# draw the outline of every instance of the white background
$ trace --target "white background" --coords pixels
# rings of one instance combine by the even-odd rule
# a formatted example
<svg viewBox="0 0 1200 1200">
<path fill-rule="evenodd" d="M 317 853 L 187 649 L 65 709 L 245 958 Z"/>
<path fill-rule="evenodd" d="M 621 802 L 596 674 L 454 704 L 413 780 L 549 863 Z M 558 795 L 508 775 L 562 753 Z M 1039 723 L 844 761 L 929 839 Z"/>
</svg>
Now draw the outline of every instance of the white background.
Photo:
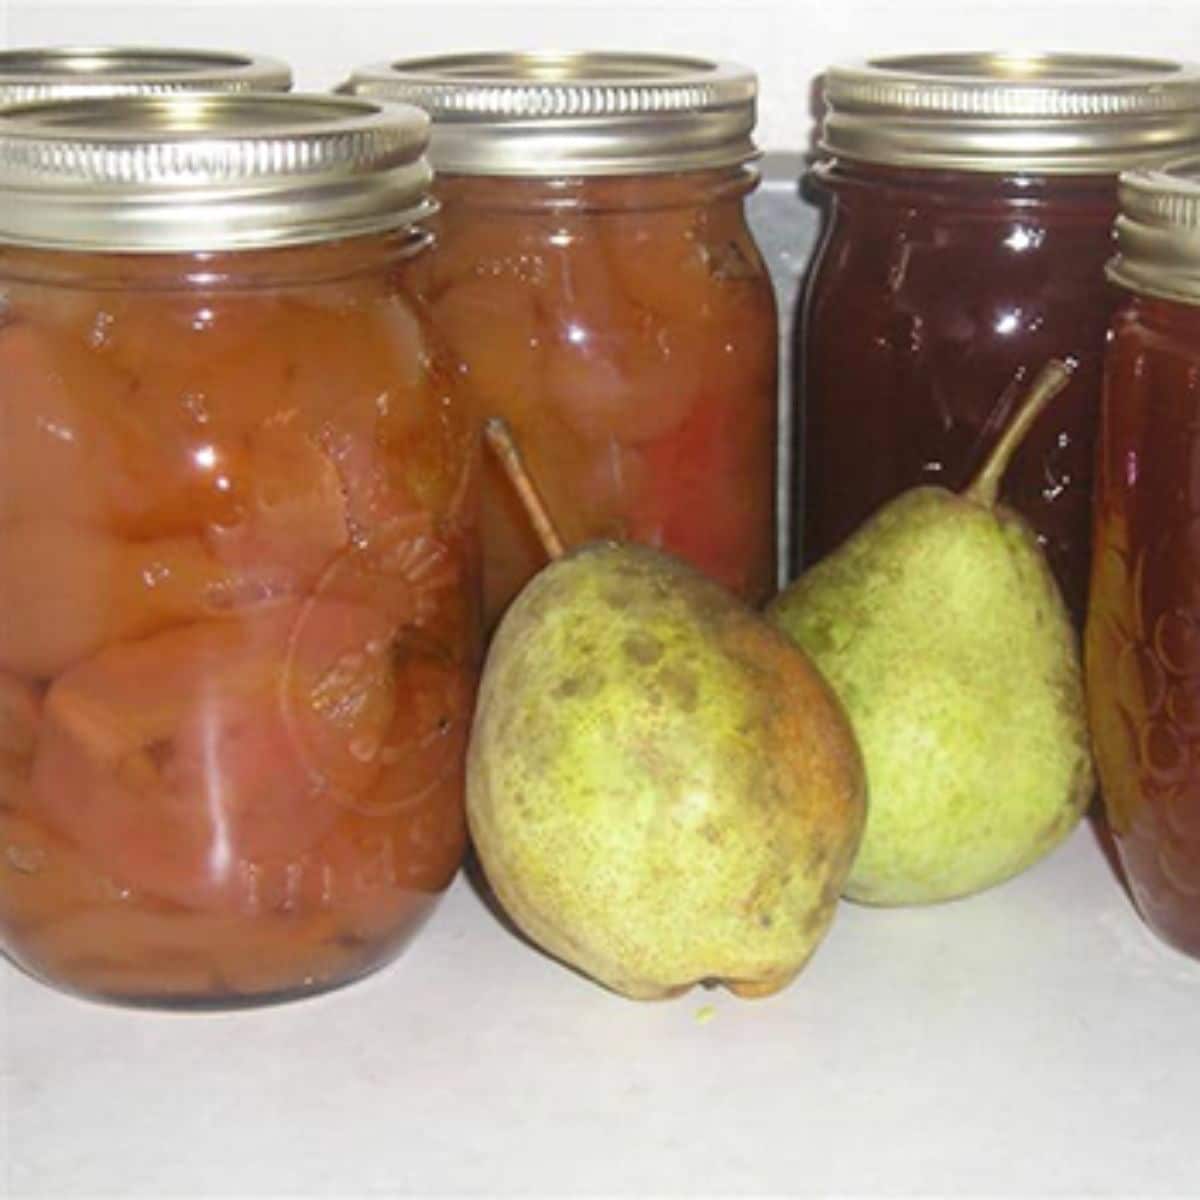
<svg viewBox="0 0 1200 1200">
<path fill-rule="evenodd" d="M 21 1197 L 538 1196 L 1197 1196 L 1200 1192 L 1196 1086 L 1200 1078 L 1200 967 L 1156 943 L 1134 915 L 1086 826 L 1060 851 L 1011 883 L 951 905 L 887 911 L 844 904 L 830 934 L 798 981 L 774 998 L 752 1002 L 698 990 L 671 1002 L 636 1004 L 606 992 L 527 948 L 498 925 L 462 877 L 405 957 L 344 991 L 280 1008 L 216 1016 L 130 1012 L 74 1001 L 0 966 L 0 1194 Z"/>
</svg>

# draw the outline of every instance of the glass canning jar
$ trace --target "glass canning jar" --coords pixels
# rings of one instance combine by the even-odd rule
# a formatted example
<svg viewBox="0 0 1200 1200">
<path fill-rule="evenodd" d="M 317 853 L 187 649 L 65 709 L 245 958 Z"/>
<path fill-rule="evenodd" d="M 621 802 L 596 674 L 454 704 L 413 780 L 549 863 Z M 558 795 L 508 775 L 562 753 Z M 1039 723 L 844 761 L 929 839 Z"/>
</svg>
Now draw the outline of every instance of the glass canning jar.
<svg viewBox="0 0 1200 1200">
<path fill-rule="evenodd" d="M 346 98 L 257 93 L 67 100 L 13 107 L 0 114 L 0 931 L 4 951 L 32 973 L 74 992 L 130 1003 L 227 1007 L 318 992 L 356 977 L 396 955 L 455 873 L 464 846 L 463 761 L 479 652 L 476 437 L 405 271 L 426 247 L 428 119 L 418 110 Z"/>
<path fill-rule="evenodd" d="M 799 462 L 795 519 L 804 562 L 812 563 L 834 548 L 881 504 L 912 485 L 931 484 L 958 489 L 976 472 L 1029 376 L 1050 356 L 1075 358 L 1073 382 L 1029 434 L 1005 479 L 1005 498 L 1035 527 L 1078 624 L 1082 623 L 1088 576 L 1092 461 L 1104 342 L 1117 294 L 1105 281 L 1119 169 L 1200 143 L 1200 70 L 1172 63 L 1069 55 L 927 54 L 831 68 L 827 75 L 823 154 L 811 177 L 824 206 L 824 224 L 797 322 Z"/>
<path fill-rule="evenodd" d="M 1134 900 L 1149 926 L 1174 946 L 1200 959 L 1200 473 L 1200 157 L 1133 174 L 1122 177 L 1118 248 L 1109 276 L 1124 290 L 1125 303 L 1115 317 L 1106 359 L 1097 464 L 1092 585 L 1085 641 L 1090 720 L 1105 807 Z"/>
<path fill-rule="evenodd" d="M 433 116 L 431 157 L 438 174 L 437 247 L 417 269 L 436 325 L 459 360 L 466 391 L 478 412 L 504 414 L 517 434 L 531 468 L 569 545 L 594 538 L 630 539 L 673 551 L 756 604 L 769 596 L 775 581 L 776 316 L 770 279 L 745 220 L 744 199 L 757 183 L 752 136 L 756 87 L 753 73 L 732 65 L 645 55 L 531 53 L 459 55 L 363 68 L 346 85 L 347 90 L 419 104 Z M 545 558 L 501 471 L 486 464 L 482 513 L 486 620 L 489 627 Z"/>
<path fill-rule="evenodd" d="M 291 85 L 291 70 L 286 64 L 273 58 L 221 51 L 139 46 L 60 46 L 19 48 L 0 51 L 0 105 L 76 97 L 192 91 L 287 91 Z"/>
</svg>

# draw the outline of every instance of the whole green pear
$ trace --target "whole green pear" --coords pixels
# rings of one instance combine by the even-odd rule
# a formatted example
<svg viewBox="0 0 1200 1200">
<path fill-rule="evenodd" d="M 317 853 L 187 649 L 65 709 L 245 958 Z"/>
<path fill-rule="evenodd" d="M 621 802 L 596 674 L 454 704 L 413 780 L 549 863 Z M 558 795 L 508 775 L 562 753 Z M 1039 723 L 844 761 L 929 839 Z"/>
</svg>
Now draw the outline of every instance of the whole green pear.
<svg viewBox="0 0 1200 1200">
<path fill-rule="evenodd" d="M 669 996 L 700 982 L 719 981 L 743 996 L 764 995 L 782 988 L 800 970 L 827 931 L 865 820 L 862 763 L 840 703 L 801 650 L 764 619 L 719 586 L 672 557 L 632 544 L 593 543 L 568 553 L 541 571 L 510 606 L 495 635 L 483 673 L 467 767 L 467 809 L 472 836 L 487 879 L 504 909 L 533 943 L 615 991 L 638 1000 Z"/>
<path fill-rule="evenodd" d="M 866 763 L 869 803 L 866 831 L 844 892 L 851 899 L 882 905 L 920 904 L 969 895 L 1018 874 L 1059 844 L 1075 826 L 1093 791 L 1078 643 L 1063 601 L 1033 532 L 1018 515 L 995 501 L 998 484 L 1012 452 L 1047 400 L 1066 382 L 1067 368 L 1053 362 L 1040 377 L 978 478 L 962 495 L 931 486 L 912 489 L 886 505 L 829 556 L 800 577 L 771 604 L 767 615 L 807 650 L 846 706 Z"/>
</svg>

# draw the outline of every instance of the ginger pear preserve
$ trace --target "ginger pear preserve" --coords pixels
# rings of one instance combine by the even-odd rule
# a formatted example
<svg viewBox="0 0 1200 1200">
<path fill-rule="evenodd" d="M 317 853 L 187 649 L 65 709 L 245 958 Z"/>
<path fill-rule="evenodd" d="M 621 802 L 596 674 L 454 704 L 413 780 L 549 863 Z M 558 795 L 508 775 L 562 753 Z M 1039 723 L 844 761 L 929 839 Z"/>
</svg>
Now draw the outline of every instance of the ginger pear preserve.
<svg viewBox="0 0 1200 1200">
<path fill-rule="evenodd" d="M 81 994 L 129 1003 L 226 1007 L 309 994 L 349 981 L 397 954 L 454 874 L 464 845 L 463 763 L 478 658 L 475 438 L 406 273 L 427 245 L 427 118 L 419 110 L 346 97 L 212 93 L 54 101 L 9 108 L 0 117 L 0 929 L 4 951 L 36 976 Z"/>
<path fill-rule="evenodd" d="M 1095 557 L 1085 640 L 1091 729 L 1106 809 L 1135 902 L 1149 926 L 1168 943 L 1200 959 L 1200 589 L 1200 489 L 1200 157 L 1155 170 L 1133 172 L 1122 178 L 1117 255 L 1109 270 L 1126 299 L 1113 324 L 1105 370 L 1095 501 Z"/>
<path fill-rule="evenodd" d="M 757 80 L 749 70 L 728 64 L 654 55 L 529 53 L 457 55 L 364 67 L 345 85 L 353 92 L 412 102 L 432 115 L 431 159 L 437 172 L 438 245 L 417 267 L 436 327 L 460 360 L 466 397 L 482 414 L 507 418 L 568 545 L 603 537 L 632 540 L 679 555 L 753 604 L 766 600 L 775 580 L 776 319 L 771 282 L 745 221 L 744 198 L 758 183 L 753 142 Z M 545 559 L 525 516 L 494 463 L 484 466 L 483 542 L 486 621 L 489 627 Z"/>
<path fill-rule="evenodd" d="M 1051 357 L 1073 357 L 1077 365 L 1070 386 L 1032 430 L 1006 477 L 1004 499 L 1033 525 L 1077 622 L 1082 622 L 1088 578 L 1092 465 L 1104 343 L 1118 294 L 1105 281 L 1120 170 L 1200 145 L 1200 70 L 1170 62 L 1075 55 L 928 54 L 886 58 L 829 69 L 825 79 L 824 159 L 811 177 L 826 207 L 824 229 L 803 299 L 799 349 L 803 479 L 797 482 L 797 529 L 805 563 L 815 562 L 837 546 L 884 502 L 919 483 L 960 490 L 975 473 L 1034 371 Z"/>
</svg>

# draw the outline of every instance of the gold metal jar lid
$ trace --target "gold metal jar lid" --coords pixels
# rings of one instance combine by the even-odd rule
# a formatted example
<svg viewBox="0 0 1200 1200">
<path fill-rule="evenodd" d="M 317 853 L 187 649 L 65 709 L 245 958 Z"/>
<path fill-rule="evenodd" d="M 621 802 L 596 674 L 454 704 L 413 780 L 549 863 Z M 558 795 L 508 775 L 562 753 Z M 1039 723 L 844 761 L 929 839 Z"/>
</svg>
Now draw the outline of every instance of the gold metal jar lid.
<svg viewBox="0 0 1200 1200">
<path fill-rule="evenodd" d="M 881 58 L 829 68 L 824 83 L 827 110 L 820 145 L 830 155 L 886 165 L 1000 173 L 1105 174 L 1183 154 L 1200 145 L 1200 66 L 1161 60 L 1060 53 L 982 53 L 923 54 Z"/>
<path fill-rule="evenodd" d="M 119 252 L 216 250 L 309 243 L 402 227 L 432 211 L 428 195 L 432 174 L 424 156 L 430 121 L 418 108 L 357 98 L 295 93 L 204 93 L 58 100 L 0 109 L 0 242 L 40 247 Z"/>
<path fill-rule="evenodd" d="M 283 62 L 272 58 L 217 51 L 155 47 L 64 46 L 0 51 L 0 104 L 19 104 L 54 98 L 208 90 L 227 91 L 286 91 L 292 84 L 291 69 Z"/>
<path fill-rule="evenodd" d="M 437 171 L 452 174 L 524 176 L 662 173 L 734 166 L 758 156 L 751 137 L 756 115 L 757 78 L 751 70 L 729 63 L 653 54 L 539 51 L 450 55 L 372 65 L 356 70 L 341 90 L 354 94 L 383 97 L 419 105 L 434 119 L 430 156 Z"/>
<path fill-rule="evenodd" d="M 1120 211 L 1116 222 L 1117 254 L 1108 264 L 1107 273 L 1115 283 L 1136 292 L 1200 305 L 1200 156 L 1173 161 L 1158 169 L 1127 172 L 1121 176 L 1119 187 Z"/>
</svg>

